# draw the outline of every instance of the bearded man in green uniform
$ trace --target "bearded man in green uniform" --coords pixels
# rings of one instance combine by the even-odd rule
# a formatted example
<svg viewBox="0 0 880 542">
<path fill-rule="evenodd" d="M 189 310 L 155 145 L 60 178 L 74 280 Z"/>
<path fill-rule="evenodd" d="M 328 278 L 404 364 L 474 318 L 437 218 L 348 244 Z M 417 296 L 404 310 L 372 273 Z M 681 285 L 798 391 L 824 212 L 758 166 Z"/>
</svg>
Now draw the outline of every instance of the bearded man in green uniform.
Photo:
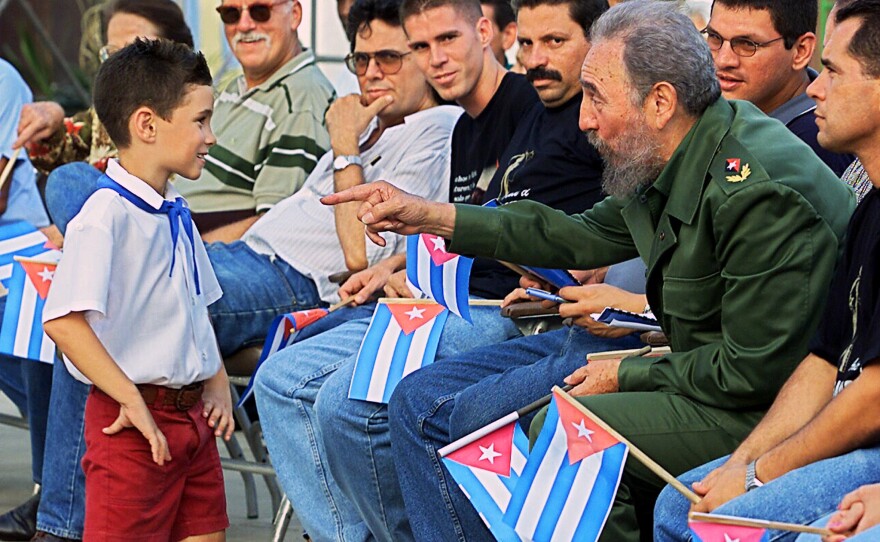
<svg viewBox="0 0 880 542">
<path fill-rule="evenodd" d="M 380 182 L 362 186 L 325 198 L 327 204 L 363 200 L 360 216 L 374 242 L 383 243 L 378 232 L 433 233 L 451 240 L 449 251 L 544 267 L 592 269 L 640 256 L 647 264 L 647 298 L 670 341 L 673 353 L 661 357 L 596 360 L 567 377 L 580 401 L 675 475 L 732 450 L 758 421 L 787 377 L 807 352 L 808 339 L 815 328 L 855 200 L 851 191 L 797 137 L 749 103 L 721 98 L 710 51 L 690 21 L 664 3 L 634 0 L 616 5 L 592 26 L 592 46 L 582 66 L 583 100 L 579 125 L 606 160 L 604 188 L 611 196 L 582 215 L 568 216 L 531 202 L 519 202 L 492 209 L 426 202 Z M 663 483 L 636 460 L 629 459 L 602 541 L 650 540 L 653 502 Z M 519 373 L 507 371 L 505 377 L 478 383 L 494 394 Z M 547 389 L 558 382 L 538 379 L 534 367 L 523 377 Z M 485 412 L 488 420 L 503 416 L 506 412 Z"/>
</svg>

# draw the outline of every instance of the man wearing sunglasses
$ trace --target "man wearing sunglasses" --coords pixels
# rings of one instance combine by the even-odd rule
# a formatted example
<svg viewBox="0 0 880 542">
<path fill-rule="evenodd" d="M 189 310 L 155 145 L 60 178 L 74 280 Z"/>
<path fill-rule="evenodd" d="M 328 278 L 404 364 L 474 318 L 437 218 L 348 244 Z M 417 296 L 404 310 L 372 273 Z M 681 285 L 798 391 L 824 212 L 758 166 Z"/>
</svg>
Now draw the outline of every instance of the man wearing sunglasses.
<svg viewBox="0 0 880 542">
<path fill-rule="evenodd" d="M 333 87 L 316 65 L 314 54 L 303 47 L 298 38 L 297 30 L 302 20 L 302 9 L 298 0 L 224 0 L 217 8 L 231 50 L 242 67 L 243 75 L 230 83 L 217 97 L 212 125 L 218 143 L 208 153 L 206 167 L 198 180 L 180 187 L 191 206 L 194 218 L 207 241 L 231 241 L 239 238 L 263 214 L 280 201 L 298 190 L 329 146 L 329 136 L 324 124 L 324 115 L 335 96 Z"/>
<path fill-rule="evenodd" d="M 815 51 L 818 8 L 816 3 L 798 0 L 714 0 L 710 20 L 703 33 L 711 50 L 723 96 L 728 99 L 737 99 L 750 101 L 768 115 L 779 120 L 801 139 L 840 177 L 854 159 L 852 155 L 834 153 L 822 148 L 816 140 L 815 103 L 806 93 L 806 88 L 818 74 L 808 65 Z"/>
</svg>

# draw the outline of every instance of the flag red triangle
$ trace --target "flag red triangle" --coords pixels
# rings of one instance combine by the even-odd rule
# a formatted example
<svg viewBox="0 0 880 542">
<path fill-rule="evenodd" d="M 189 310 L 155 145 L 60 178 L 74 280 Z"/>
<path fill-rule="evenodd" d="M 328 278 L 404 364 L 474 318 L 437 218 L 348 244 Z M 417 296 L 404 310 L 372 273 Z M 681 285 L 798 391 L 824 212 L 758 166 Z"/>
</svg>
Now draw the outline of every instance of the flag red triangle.
<svg viewBox="0 0 880 542">
<path fill-rule="evenodd" d="M 445 246 L 445 240 L 441 237 L 429 234 L 421 234 L 421 240 L 424 244 L 430 255 L 434 265 L 439 266 L 443 265 L 448 261 L 458 257 L 458 254 L 447 252 Z"/>
<path fill-rule="evenodd" d="M 566 434 L 569 460 L 571 464 L 591 455 L 598 453 L 621 442 L 600 427 L 579 410 L 560 397 L 554 397 L 559 413 L 559 420 L 563 427 Z M 554 392 L 555 395 L 562 392 Z"/>
<path fill-rule="evenodd" d="M 321 309 L 312 309 L 294 312 L 290 314 L 293 318 L 295 327 L 298 331 L 329 314 L 327 309 L 319 308 Z"/>
<path fill-rule="evenodd" d="M 20 263 L 36 290 L 41 299 L 45 299 L 51 286 L 57 264 L 47 263 L 40 263 L 29 261 L 21 261 Z"/>
<path fill-rule="evenodd" d="M 386 305 L 405 335 L 409 335 L 420 327 L 432 321 L 437 315 L 446 310 L 443 306 L 436 303 L 423 303 L 416 302 L 412 303 L 392 303 Z"/>
<path fill-rule="evenodd" d="M 514 432 L 516 420 L 475 441 L 445 456 L 447 458 L 455 461 L 466 466 L 482 469 L 504 476 L 510 476 Z"/>
<path fill-rule="evenodd" d="M 689 526 L 702 542 L 761 542 L 765 533 L 765 529 L 752 527 L 725 525 L 707 522 L 690 522 Z"/>
</svg>

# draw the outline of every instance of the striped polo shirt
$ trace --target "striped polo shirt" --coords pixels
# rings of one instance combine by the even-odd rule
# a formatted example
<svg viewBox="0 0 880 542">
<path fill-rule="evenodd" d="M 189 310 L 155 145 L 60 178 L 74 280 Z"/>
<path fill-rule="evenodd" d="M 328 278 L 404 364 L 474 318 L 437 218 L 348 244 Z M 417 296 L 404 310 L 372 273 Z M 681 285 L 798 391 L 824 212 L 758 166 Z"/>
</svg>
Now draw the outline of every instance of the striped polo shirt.
<svg viewBox="0 0 880 542">
<path fill-rule="evenodd" d="M 248 210 L 265 211 L 300 188 L 330 144 L 328 133 L 324 125 L 324 114 L 335 96 L 333 87 L 316 65 L 312 51 L 305 50 L 284 65 L 265 82 L 247 90 L 243 76 L 234 80 L 217 98 L 211 125 L 218 141 L 209 151 L 206 167 L 198 180 L 177 182 L 176 187 L 188 201 L 193 211 L 198 213 Z"/>
</svg>

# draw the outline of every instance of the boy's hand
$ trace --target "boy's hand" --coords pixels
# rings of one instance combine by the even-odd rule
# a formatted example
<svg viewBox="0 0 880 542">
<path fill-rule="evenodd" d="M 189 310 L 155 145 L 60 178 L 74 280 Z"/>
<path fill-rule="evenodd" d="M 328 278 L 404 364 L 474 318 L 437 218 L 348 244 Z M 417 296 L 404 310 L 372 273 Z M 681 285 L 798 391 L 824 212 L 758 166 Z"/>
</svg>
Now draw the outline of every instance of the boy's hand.
<svg viewBox="0 0 880 542">
<path fill-rule="evenodd" d="M 108 427 L 101 429 L 105 435 L 113 435 L 126 428 L 136 427 L 150 444 L 153 460 L 160 466 L 164 465 L 165 461 L 171 461 L 172 459 L 165 436 L 159 429 L 142 399 L 132 406 L 121 405 L 118 418 Z"/>
<path fill-rule="evenodd" d="M 232 413 L 232 403 L 228 379 L 224 367 L 219 372 L 205 383 L 205 388 L 202 396 L 203 404 L 203 417 L 207 419 L 208 426 L 214 429 L 215 436 L 220 437 L 227 441 L 231 439 L 235 425 Z"/>
</svg>

